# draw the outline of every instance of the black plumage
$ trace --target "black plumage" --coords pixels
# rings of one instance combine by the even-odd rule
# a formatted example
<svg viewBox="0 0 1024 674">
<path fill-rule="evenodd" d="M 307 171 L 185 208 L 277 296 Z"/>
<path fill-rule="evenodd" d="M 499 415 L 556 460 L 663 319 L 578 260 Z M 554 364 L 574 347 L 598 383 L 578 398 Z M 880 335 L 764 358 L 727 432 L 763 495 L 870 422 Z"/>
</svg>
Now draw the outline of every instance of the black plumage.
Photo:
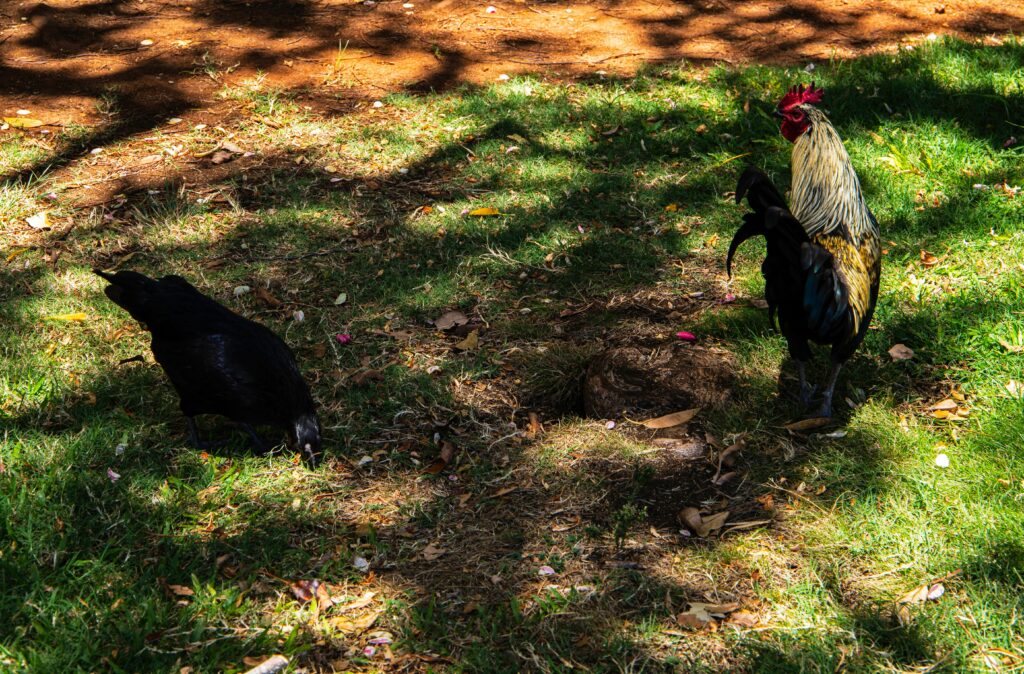
<svg viewBox="0 0 1024 674">
<path fill-rule="evenodd" d="M 267 328 L 235 313 L 200 292 L 181 276 L 170 275 L 155 279 L 130 271 L 111 273 L 93 270 L 111 284 L 105 288 L 105 294 L 151 332 L 151 346 L 155 359 L 163 368 L 179 395 L 181 411 L 187 418 L 191 440 L 198 447 L 205 446 L 199 439 L 194 417 L 203 414 L 223 415 L 238 423 L 251 435 L 259 450 L 265 449 L 252 427 L 261 424 L 274 425 L 288 431 L 305 461 L 313 467 L 318 463 L 321 444 L 320 429 L 314 403 L 292 352 L 282 339 Z"/>
</svg>

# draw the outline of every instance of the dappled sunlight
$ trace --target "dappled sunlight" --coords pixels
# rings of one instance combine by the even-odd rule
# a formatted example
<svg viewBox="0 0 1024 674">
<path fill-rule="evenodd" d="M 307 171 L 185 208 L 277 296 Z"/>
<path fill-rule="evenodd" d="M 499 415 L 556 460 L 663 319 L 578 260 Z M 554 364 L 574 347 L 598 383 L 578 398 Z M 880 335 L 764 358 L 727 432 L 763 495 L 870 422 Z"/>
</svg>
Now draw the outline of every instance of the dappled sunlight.
<svg viewBox="0 0 1024 674">
<path fill-rule="evenodd" d="M 794 369 L 759 305 L 763 248 L 744 246 L 727 281 L 722 257 L 742 212 L 732 201 L 736 175 L 748 161 L 787 181 L 788 149 L 767 112 L 794 72 L 780 68 L 648 67 L 632 80 L 607 74 L 573 82 L 531 75 L 435 93 L 340 99 L 279 73 L 285 57 L 306 76 L 321 68 L 316 49 L 339 51 L 330 13 L 352 22 L 375 19 L 370 6 L 293 4 L 294 15 L 275 24 L 269 3 L 254 3 L 247 18 L 232 4 L 209 1 L 173 11 L 224 30 L 256 22 L 270 76 L 255 76 L 251 54 L 235 75 L 216 63 L 202 91 L 222 93 L 223 113 L 171 123 L 175 105 L 125 126 L 96 126 L 71 145 L 36 146 L 29 131 L 10 152 L 0 264 L 0 534 L 0 574 L 9 589 L 0 600 L 0 618 L 11 627 L 0 654 L 21 668 L 240 669 L 243 659 L 282 651 L 312 671 L 390 669 L 461 671 L 696 671 L 776 671 L 971 666 L 992 649 L 1018 648 L 1009 625 L 1020 608 L 1022 443 L 1017 349 L 1024 347 L 1021 197 L 1005 186 L 1021 184 L 1020 146 L 1003 145 L 1024 113 L 1024 97 L 1010 86 L 1024 59 L 1019 41 L 989 47 L 942 41 L 910 51 L 822 65 L 815 71 L 881 223 L 887 253 L 875 327 L 840 379 L 835 423 L 807 433 L 784 428 L 800 415 Z M 257 458 L 230 422 L 202 419 L 203 430 L 230 443 L 210 453 L 190 450 L 173 390 L 149 352 L 149 334 L 103 296 L 92 266 L 184 275 L 212 298 L 276 331 L 292 346 L 321 411 L 325 466 L 309 472 L 285 449 Z M 582 385 L 588 366 L 609 348 L 683 349 L 678 330 L 735 364 L 727 402 L 664 430 L 645 429 L 631 411 L 599 419 L 583 419 Z M 696 24 L 722 31 L 729 44 L 784 17 L 796 25 L 779 47 L 809 54 L 804 8 L 677 3 L 675 19 L 649 15 L 649 39 L 672 51 Z M 471 81 L 474 70 L 443 43 L 437 58 L 412 29 L 388 38 L 381 25 L 337 59 L 371 60 L 388 39 L 395 59 L 423 50 L 419 83 Z M 940 578 L 947 596 L 915 607 L 912 625 L 894 619 L 894 600 Z M 675 617 L 695 602 L 738 605 L 695 632 Z M 702 533 L 680 513 L 687 506 L 728 518 Z M 296 582 L 325 582 L 338 603 L 306 601 Z M 849 19 L 817 17 L 839 27 L 871 25 L 873 11 L 855 2 Z M 656 12 L 610 2 L 578 9 L 580 14 Z M 90 49 L 107 49 L 142 35 L 110 29 Z M 290 52 L 279 49 L 309 20 L 320 25 Z M 48 209 L 52 230 L 30 230 L 23 218 Z M 914 358 L 895 362 L 887 352 L 897 342 L 914 350 Z M 929 408 L 955 394 L 956 419 Z M 445 327 L 437 321 L 448 309 L 462 312 L 464 324 Z M 459 6 L 446 21 L 478 19 Z M 378 11 L 403 22 L 397 4 Z M 756 54 L 771 46 L 750 34 Z"/>
</svg>

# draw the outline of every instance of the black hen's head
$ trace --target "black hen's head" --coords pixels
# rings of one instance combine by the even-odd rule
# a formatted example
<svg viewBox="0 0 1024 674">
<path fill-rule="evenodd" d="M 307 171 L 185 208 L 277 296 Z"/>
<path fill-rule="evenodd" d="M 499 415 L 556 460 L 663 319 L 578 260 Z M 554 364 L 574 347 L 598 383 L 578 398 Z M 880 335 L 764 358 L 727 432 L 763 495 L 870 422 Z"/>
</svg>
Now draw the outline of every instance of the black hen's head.
<svg viewBox="0 0 1024 674">
<path fill-rule="evenodd" d="M 320 425 L 314 412 L 300 416 L 295 422 L 294 429 L 297 450 L 301 453 L 303 459 L 310 468 L 316 468 L 320 461 L 321 441 Z"/>
</svg>

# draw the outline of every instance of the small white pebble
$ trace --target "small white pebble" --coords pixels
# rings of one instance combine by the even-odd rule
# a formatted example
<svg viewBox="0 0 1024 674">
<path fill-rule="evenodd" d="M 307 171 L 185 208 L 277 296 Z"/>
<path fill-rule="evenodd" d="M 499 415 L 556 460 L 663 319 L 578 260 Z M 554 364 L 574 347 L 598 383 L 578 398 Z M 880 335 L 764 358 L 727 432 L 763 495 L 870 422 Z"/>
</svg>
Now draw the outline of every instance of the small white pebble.
<svg viewBox="0 0 1024 674">
<path fill-rule="evenodd" d="M 382 108 L 384 104 L 382 102 L 378 100 L 379 101 L 374 101 L 372 105 L 373 108 Z"/>
<path fill-rule="evenodd" d="M 123 443 L 121 443 L 116 446 L 115 450 L 115 454 L 116 456 L 120 456 L 124 454 L 126 447 Z"/>
<path fill-rule="evenodd" d="M 506 74 L 501 74 L 497 77 L 498 81 L 508 81 L 510 78 L 510 76 Z"/>
<path fill-rule="evenodd" d="M 296 322 L 303 322 L 305 317 L 303 310 L 298 310 L 293 313 L 293 317 Z"/>
<path fill-rule="evenodd" d="M 16 111 L 16 114 L 20 116 L 25 116 L 30 114 L 30 111 L 26 109 L 20 109 Z"/>
<path fill-rule="evenodd" d="M 359 571 L 364 573 L 368 571 L 370 567 L 369 561 L 364 558 L 360 556 L 353 559 L 353 566 Z"/>
<path fill-rule="evenodd" d="M 927 35 L 926 39 L 933 42 L 937 40 L 937 36 L 935 33 L 931 33 Z"/>
<path fill-rule="evenodd" d="M 199 123 L 201 124 L 197 124 L 192 128 L 195 130 L 202 130 L 206 128 L 208 126 L 204 123 Z"/>
<path fill-rule="evenodd" d="M 400 174 L 404 175 L 409 173 L 409 169 L 407 168 L 399 168 L 398 171 Z"/>
<path fill-rule="evenodd" d="M 950 464 L 950 460 L 947 454 L 941 453 L 936 456 L 935 461 L 936 466 L 943 468 L 947 468 Z"/>
<path fill-rule="evenodd" d="M 414 7 L 414 3 L 409 3 L 407 2 L 402 5 L 403 8 L 407 9 L 411 9 Z"/>
<path fill-rule="evenodd" d="M 90 150 L 90 154 L 97 155 L 102 153 L 103 152 L 103 148 L 92 148 L 94 149 Z"/>
<path fill-rule="evenodd" d="M 364 466 L 368 464 L 373 462 L 373 458 L 368 455 L 363 455 L 359 460 L 357 466 Z"/>
<path fill-rule="evenodd" d="M 141 41 L 140 40 L 140 45 L 145 46 L 151 46 L 155 42 L 151 39 L 145 39 Z"/>
<path fill-rule="evenodd" d="M 615 428 L 616 426 L 616 422 L 611 420 L 605 424 L 606 429 L 611 430 Z"/>
<path fill-rule="evenodd" d="M 251 291 L 250 287 L 246 285 L 239 285 L 234 288 L 233 293 L 236 298 L 241 296 Z"/>
<path fill-rule="evenodd" d="M 492 6 L 488 6 L 485 11 L 489 14 L 493 14 L 497 12 L 497 11 L 496 7 Z"/>
<path fill-rule="evenodd" d="M 169 119 L 167 123 L 171 125 L 175 125 L 180 123 L 183 121 L 182 118 L 176 117 L 174 117 Z"/>
</svg>

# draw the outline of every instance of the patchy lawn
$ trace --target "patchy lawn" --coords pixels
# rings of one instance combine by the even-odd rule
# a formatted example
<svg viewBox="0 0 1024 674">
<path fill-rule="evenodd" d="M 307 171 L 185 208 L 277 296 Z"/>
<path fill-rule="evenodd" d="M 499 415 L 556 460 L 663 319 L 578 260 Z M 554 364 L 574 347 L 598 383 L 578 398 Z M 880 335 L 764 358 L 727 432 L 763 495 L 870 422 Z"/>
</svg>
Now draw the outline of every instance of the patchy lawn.
<svg viewBox="0 0 1024 674">
<path fill-rule="evenodd" d="M 221 86 L 217 118 L 176 120 L 124 138 L 115 131 L 126 113 L 114 95 L 103 104 L 107 127 L 0 131 L 3 258 L 0 273 L 0 660 L 9 671 L 241 671 L 277 652 L 293 658 L 292 671 L 1012 671 L 1024 666 L 1021 627 L 1024 556 L 1024 253 L 1021 132 L 1024 125 L 1024 43 L 1010 38 L 995 46 L 942 40 L 899 52 L 819 65 L 812 75 L 827 90 L 825 107 L 847 144 L 887 243 L 876 328 L 840 378 L 837 425 L 803 434 L 782 427 L 799 416 L 793 371 L 761 308 L 757 243 L 745 245 L 731 285 L 723 273 L 725 249 L 742 213 L 730 194 L 745 162 L 755 163 L 787 184 L 789 149 L 769 113 L 786 87 L 811 76 L 791 67 L 651 67 L 630 80 L 599 76 L 574 82 L 525 76 L 439 94 L 391 95 L 340 116 L 308 101 L 345 92 L 280 90 L 258 76 Z M 293 346 L 321 405 L 326 465 L 309 472 L 288 452 L 254 458 L 227 422 L 203 420 L 207 431 L 238 439 L 212 456 L 189 448 L 173 392 L 148 350 L 147 333 L 103 296 L 94 266 L 180 274 L 235 310 L 269 325 Z M 705 348 L 733 364 L 735 384 L 689 423 L 656 432 L 632 422 L 677 410 L 655 405 L 612 417 L 587 418 L 580 386 L 589 361 L 607 348 L 632 346 L 653 353 Z M 679 521 L 685 508 L 698 508 L 712 527 Z M 462 312 L 448 332 L 433 325 L 448 309 Z M 914 350 L 908 361 L 889 357 L 896 343 Z M 26 219 L 45 212 L 47 229 L 31 229 Z M 680 329 L 697 335 L 696 348 L 675 338 Z"/>
</svg>

